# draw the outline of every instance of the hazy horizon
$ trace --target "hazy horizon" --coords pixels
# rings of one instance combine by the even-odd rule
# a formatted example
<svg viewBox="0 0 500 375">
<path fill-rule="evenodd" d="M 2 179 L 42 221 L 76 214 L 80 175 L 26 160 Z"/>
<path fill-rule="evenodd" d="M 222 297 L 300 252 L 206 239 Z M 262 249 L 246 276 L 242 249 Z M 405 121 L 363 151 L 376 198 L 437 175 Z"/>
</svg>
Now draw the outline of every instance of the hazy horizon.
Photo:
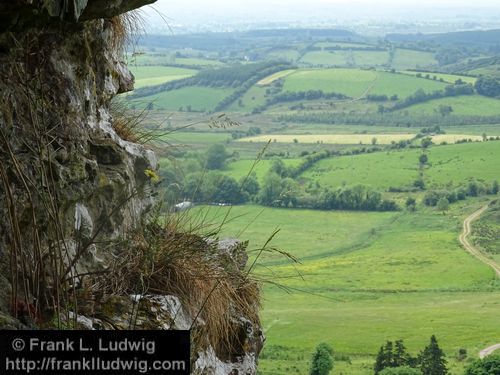
<svg viewBox="0 0 500 375">
<path fill-rule="evenodd" d="M 471 23 L 471 28 L 490 27 L 499 23 L 500 7 L 494 0 L 477 0 L 473 5 L 464 0 L 443 0 L 439 1 L 425 0 L 418 1 L 414 0 L 405 1 L 385 0 L 376 1 L 366 0 L 288 0 L 253 0 L 237 3 L 227 0 L 214 0 L 209 3 L 201 0 L 188 0 L 177 4 L 164 0 L 160 0 L 149 7 L 145 7 L 144 11 L 147 16 L 147 26 L 152 29 L 164 29 L 168 32 L 169 26 L 176 30 L 211 30 L 239 29 L 234 25 L 239 25 L 244 29 L 244 25 L 296 26 L 340 26 L 344 27 L 361 23 L 387 23 L 430 22 L 434 20 L 450 24 Z"/>
</svg>

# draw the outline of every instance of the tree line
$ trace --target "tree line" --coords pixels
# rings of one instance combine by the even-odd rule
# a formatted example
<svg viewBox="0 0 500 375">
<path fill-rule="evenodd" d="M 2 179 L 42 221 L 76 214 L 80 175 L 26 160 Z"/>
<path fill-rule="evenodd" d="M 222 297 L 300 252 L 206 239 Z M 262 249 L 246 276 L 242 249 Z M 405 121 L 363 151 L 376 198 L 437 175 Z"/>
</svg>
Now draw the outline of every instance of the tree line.
<svg viewBox="0 0 500 375">
<path fill-rule="evenodd" d="M 211 68 L 200 71 L 194 76 L 157 85 L 140 88 L 135 90 L 128 98 L 133 99 L 148 96 L 167 91 L 170 91 L 189 86 L 220 87 L 240 87 L 237 91 L 242 91 L 242 85 L 246 86 L 245 91 L 247 91 L 250 87 L 261 79 L 282 70 L 294 68 L 291 64 L 286 62 L 268 61 L 264 62 L 247 64 L 236 64 L 229 67 L 217 68 Z"/>
</svg>

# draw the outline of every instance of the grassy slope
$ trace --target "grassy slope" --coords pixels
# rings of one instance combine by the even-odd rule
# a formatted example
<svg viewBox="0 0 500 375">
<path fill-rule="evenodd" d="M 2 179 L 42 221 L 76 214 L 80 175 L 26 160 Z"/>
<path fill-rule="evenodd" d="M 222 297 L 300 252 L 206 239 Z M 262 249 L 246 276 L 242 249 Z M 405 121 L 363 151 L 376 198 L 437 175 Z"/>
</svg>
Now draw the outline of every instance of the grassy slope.
<svg viewBox="0 0 500 375">
<path fill-rule="evenodd" d="M 178 110 L 181 106 L 185 109 L 190 104 L 193 111 L 207 111 L 211 110 L 224 98 L 228 96 L 232 93 L 233 89 L 219 88 L 195 87 L 186 87 L 180 89 L 161 93 L 140 98 L 140 102 L 144 104 L 152 102 L 155 109 L 171 110 L 173 111 Z"/>
<path fill-rule="evenodd" d="M 319 90 L 326 92 L 335 92 L 344 94 L 353 97 L 361 96 L 364 92 L 377 78 L 377 72 L 371 71 L 366 71 L 354 69 L 320 69 L 310 70 L 302 69 L 286 77 L 283 91 L 290 91 L 294 92 L 298 91 Z"/>
<path fill-rule="evenodd" d="M 397 49 L 392 63 L 393 68 L 398 69 L 414 69 L 419 67 L 423 67 L 437 64 L 437 61 L 433 58 L 433 54 L 429 52 L 425 52 L 405 49 Z"/>
<path fill-rule="evenodd" d="M 354 184 L 361 183 L 384 189 L 409 185 L 418 177 L 418 158 L 421 152 L 420 150 L 406 150 L 327 159 L 319 162 L 313 167 L 304 173 L 303 177 L 319 181 L 321 185 L 334 187 L 341 186 L 344 182 L 348 184 Z M 433 147 L 428 154 L 430 166 L 425 172 L 425 180 L 428 185 L 444 185 L 451 181 L 453 185 L 457 185 L 471 178 L 484 179 L 489 182 L 500 177 L 500 167 L 498 163 L 500 156 L 500 142 L 486 142 Z"/>
<path fill-rule="evenodd" d="M 285 83 L 283 91 L 296 91 L 321 90 L 328 92 L 335 92 L 344 94 L 351 97 L 358 97 L 362 95 L 369 89 L 369 94 L 384 94 L 390 96 L 395 94 L 402 98 L 412 94 L 420 88 L 427 92 L 444 89 L 447 84 L 430 80 L 422 79 L 407 75 L 356 69 L 303 69 L 295 72 L 285 78 Z"/>
<path fill-rule="evenodd" d="M 379 66 L 387 64 L 389 59 L 389 53 L 386 51 L 352 51 L 352 56 L 356 65 L 359 66 Z"/>
<path fill-rule="evenodd" d="M 303 264 L 296 267 L 303 274 L 303 279 L 297 277 L 294 268 L 274 255 L 264 257 L 257 271 L 265 277 L 305 292 L 294 291 L 291 295 L 285 295 L 283 291 L 269 286 L 265 288 L 263 317 L 268 341 L 266 351 L 272 352 L 276 345 L 286 347 L 280 351 L 291 356 L 287 362 L 264 359 L 261 363 L 261 371 L 266 374 L 286 374 L 285 366 L 298 368 L 300 373 L 305 373 L 310 353 L 319 342 L 328 342 L 339 352 L 355 355 L 352 366 L 339 361 L 338 369 L 344 369 L 349 374 L 371 374 L 372 359 L 366 356 L 375 354 L 379 346 L 387 339 L 405 338 L 406 344 L 413 353 L 424 346 L 431 334 L 436 334 L 447 353 L 452 355 L 460 347 L 466 347 L 472 352 L 484 345 L 495 341 L 497 305 L 489 299 L 500 294 L 470 291 L 487 287 L 493 278 L 492 271 L 461 250 L 456 239 L 462 216 L 473 209 L 469 207 L 461 211 L 457 205 L 452 215 L 441 215 L 425 209 L 414 214 L 402 213 L 365 213 L 270 209 L 263 210 L 260 206 L 233 207 L 230 216 L 234 218 L 225 227 L 223 235 L 251 238 L 250 248 L 259 248 L 276 227 L 282 230 L 274 239 L 273 244 L 297 255 Z M 212 209 L 211 215 L 223 217 L 227 209 Z M 248 227 L 242 235 L 238 229 Z M 263 266 L 272 266 L 272 272 Z"/>
<path fill-rule="evenodd" d="M 473 84 L 476 82 L 477 78 L 475 77 L 471 77 L 467 76 L 450 74 L 438 73 L 419 72 L 415 71 L 404 71 L 401 73 L 410 75 L 415 76 L 420 73 L 420 74 L 425 75 L 429 74 L 431 78 L 432 77 L 436 76 L 439 80 L 441 77 L 444 81 L 451 84 L 460 79 L 464 82 Z"/>
<path fill-rule="evenodd" d="M 272 160 L 266 160 L 261 160 L 256 163 L 255 160 L 240 160 L 230 163 L 223 172 L 233 177 L 238 180 L 243 177 L 247 176 L 251 171 L 255 173 L 259 181 L 262 182 L 265 175 L 268 171 L 272 164 Z M 286 166 L 296 166 L 303 160 L 299 159 L 282 159 Z"/>
<path fill-rule="evenodd" d="M 196 70 L 163 66 L 131 66 L 130 68 L 135 77 L 135 88 L 139 88 L 147 86 L 155 85 L 192 76 L 197 72 Z"/>
<path fill-rule="evenodd" d="M 401 111 L 407 111 L 414 114 L 434 114 L 438 113 L 439 105 L 452 106 L 454 115 L 464 115 L 491 116 L 500 115 L 500 100 L 477 95 L 472 96 L 462 96 L 438 99 L 427 102 L 414 105 Z"/>
<path fill-rule="evenodd" d="M 309 52 L 302 57 L 300 61 L 307 64 L 316 65 L 343 66 L 347 65 L 349 52 L 347 51 L 313 51 Z"/>
</svg>

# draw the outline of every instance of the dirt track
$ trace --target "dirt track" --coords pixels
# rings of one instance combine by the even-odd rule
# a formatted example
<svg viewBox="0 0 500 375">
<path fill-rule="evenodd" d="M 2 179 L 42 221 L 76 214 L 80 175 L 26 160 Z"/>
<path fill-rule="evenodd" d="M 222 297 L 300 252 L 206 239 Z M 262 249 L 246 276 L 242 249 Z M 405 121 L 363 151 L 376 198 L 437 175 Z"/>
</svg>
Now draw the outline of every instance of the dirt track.
<svg viewBox="0 0 500 375">
<path fill-rule="evenodd" d="M 493 260 L 488 257 L 480 250 L 475 247 L 469 242 L 468 237 L 471 232 L 471 223 L 479 218 L 481 214 L 485 212 L 489 205 L 486 205 L 480 209 L 476 211 L 465 219 L 463 225 L 463 230 L 459 237 L 460 242 L 469 253 L 493 269 L 498 277 L 500 277 L 500 265 Z"/>
<path fill-rule="evenodd" d="M 490 259 L 482 252 L 476 248 L 469 242 L 468 237 L 471 232 L 471 223 L 479 218 L 488 208 L 489 204 L 476 211 L 465 219 L 463 225 L 463 230 L 459 238 L 460 242 L 468 252 L 477 258 L 482 262 L 494 269 L 497 277 L 500 277 L 500 267 L 494 260 Z M 500 344 L 495 344 L 480 351 L 479 356 L 481 359 L 493 353 L 495 350 L 500 349 Z"/>
</svg>

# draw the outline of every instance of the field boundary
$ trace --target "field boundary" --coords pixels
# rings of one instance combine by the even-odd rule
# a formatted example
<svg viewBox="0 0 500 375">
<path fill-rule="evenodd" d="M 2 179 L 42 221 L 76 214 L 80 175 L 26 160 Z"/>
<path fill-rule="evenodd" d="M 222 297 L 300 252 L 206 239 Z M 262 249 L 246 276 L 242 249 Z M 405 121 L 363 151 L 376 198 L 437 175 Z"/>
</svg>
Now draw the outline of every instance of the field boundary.
<svg viewBox="0 0 500 375">
<path fill-rule="evenodd" d="M 460 242 L 467 252 L 468 252 L 482 262 L 490 267 L 494 270 L 497 277 L 500 277 L 500 266 L 493 260 L 489 258 L 480 250 L 474 246 L 470 243 L 468 238 L 471 233 L 471 226 L 472 222 L 476 221 L 489 207 L 492 201 L 470 215 L 464 220 L 463 225 L 463 230 L 459 237 Z"/>
</svg>

